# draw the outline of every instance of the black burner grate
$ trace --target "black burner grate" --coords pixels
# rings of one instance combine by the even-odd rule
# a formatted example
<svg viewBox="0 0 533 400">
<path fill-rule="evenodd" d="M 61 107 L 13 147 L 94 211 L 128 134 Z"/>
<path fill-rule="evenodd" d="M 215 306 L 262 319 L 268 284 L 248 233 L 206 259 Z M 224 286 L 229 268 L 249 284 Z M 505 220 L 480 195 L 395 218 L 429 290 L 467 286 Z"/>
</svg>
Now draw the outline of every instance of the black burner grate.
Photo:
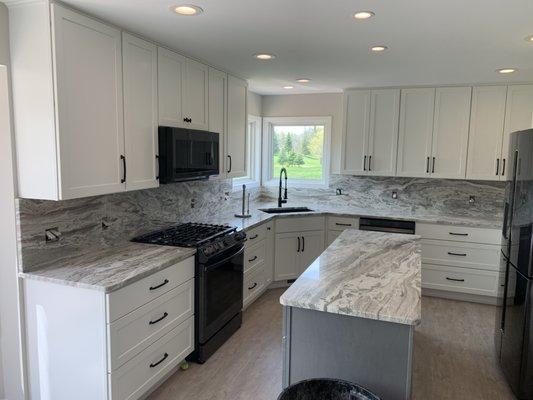
<svg viewBox="0 0 533 400">
<path fill-rule="evenodd" d="M 237 229 L 232 227 L 223 225 L 216 225 L 196 223 L 185 223 L 173 227 L 136 237 L 132 241 L 136 242 L 152 244 L 187 247 L 196 247 L 219 236 L 235 231 Z"/>
</svg>

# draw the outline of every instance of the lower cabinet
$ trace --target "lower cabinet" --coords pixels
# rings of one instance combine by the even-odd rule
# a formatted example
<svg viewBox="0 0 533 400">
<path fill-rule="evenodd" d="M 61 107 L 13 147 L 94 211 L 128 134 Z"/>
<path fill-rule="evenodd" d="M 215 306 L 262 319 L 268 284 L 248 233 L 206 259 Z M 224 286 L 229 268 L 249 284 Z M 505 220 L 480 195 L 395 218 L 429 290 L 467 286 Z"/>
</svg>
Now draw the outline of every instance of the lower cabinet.
<svg viewBox="0 0 533 400">
<path fill-rule="evenodd" d="M 355 217 L 348 217 L 330 216 L 326 219 L 328 220 L 327 225 L 328 229 L 326 239 L 326 247 L 332 244 L 340 235 L 344 230 L 349 229 L 358 229 L 359 225 L 359 219 Z"/>
</svg>

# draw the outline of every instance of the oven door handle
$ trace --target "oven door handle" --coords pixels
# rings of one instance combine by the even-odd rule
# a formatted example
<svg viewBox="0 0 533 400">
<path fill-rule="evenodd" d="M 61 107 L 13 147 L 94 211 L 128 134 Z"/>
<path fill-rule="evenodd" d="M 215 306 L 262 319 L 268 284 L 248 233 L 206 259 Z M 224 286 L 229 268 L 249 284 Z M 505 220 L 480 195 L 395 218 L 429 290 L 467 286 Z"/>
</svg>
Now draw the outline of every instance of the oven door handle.
<svg viewBox="0 0 533 400">
<path fill-rule="evenodd" d="M 223 259 L 214 263 L 215 264 L 210 264 L 204 265 L 203 270 L 206 271 L 216 268 L 221 265 L 225 263 L 232 258 L 236 256 L 238 256 L 244 253 L 244 245 L 242 245 L 237 252 L 232 252 L 232 253 Z"/>
</svg>

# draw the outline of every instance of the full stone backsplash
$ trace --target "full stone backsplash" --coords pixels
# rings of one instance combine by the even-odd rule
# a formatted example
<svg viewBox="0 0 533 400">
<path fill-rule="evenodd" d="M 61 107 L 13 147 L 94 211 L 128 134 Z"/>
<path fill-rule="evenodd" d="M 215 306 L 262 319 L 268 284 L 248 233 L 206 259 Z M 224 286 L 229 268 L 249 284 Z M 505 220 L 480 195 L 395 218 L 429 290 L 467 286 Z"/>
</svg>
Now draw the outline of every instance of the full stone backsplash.
<svg viewBox="0 0 533 400">
<path fill-rule="evenodd" d="M 36 268 L 43 262 L 61 258 L 74 252 L 81 252 L 95 246 L 106 246 L 127 240 L 136 235 L 178 222 L 209 222 L 227 215 L 229 221 L 234 213 L 240 211 L 240 191 L 233 192 L 231 180 L 209 180 L 163 185 L 158 188 L 65 201 L 49 201 L 17 199 L 20 269 L 27 272 Z M 289 186 L 289 205 L 300 205 L 304 203 L 337 205 L 342 208 L 351 207 L 371 211 L 388 210 L 393 214 L 456 215 L 484 219 L 497 217 L 501 218 L 505 184 L 498 182 L 483 182 L 425 179 L 357 177 L 333 175 L 328 189 L 298 189 Z M 277 197 L 277 187 L 251 191 L 251 202 L 265 202 Z M 45 242 L 45 229 L 56 228 L 62 236 L 59 241 Z M 342 188 L 342 197 L 335 194 L 335 188 Z M 469 203 L 469 196 L 475 196 L 474 204 Z M 397 191 L 397 199 L 392 198 L 392 191 Z"/>
</svg>

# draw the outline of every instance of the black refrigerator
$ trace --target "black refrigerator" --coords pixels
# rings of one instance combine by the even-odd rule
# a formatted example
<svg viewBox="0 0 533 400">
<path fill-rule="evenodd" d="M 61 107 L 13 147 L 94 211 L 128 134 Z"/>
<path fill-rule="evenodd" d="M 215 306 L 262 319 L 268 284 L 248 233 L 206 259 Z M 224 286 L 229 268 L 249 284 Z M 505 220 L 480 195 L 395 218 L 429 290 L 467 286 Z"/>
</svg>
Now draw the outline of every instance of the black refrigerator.
<svg viewBox="0 0 533 400">
<path fill-rule="evenodd" d="M 502 282 L 503 290 L 502 302 L 498 308 L 495 341 L 497 354 L 501 368 L 516 396 L 520 399 L 533 399 L 533 317 L 532 313 L 533 279 L 533 237 L 532 233 L 533 219 L 533 129 L 511 133 L 509 153 L 506 160 L 511 173 L 506 181 L 506 193 L 502 234 L 501 268 L 506 272 Z"/>
</svg>

